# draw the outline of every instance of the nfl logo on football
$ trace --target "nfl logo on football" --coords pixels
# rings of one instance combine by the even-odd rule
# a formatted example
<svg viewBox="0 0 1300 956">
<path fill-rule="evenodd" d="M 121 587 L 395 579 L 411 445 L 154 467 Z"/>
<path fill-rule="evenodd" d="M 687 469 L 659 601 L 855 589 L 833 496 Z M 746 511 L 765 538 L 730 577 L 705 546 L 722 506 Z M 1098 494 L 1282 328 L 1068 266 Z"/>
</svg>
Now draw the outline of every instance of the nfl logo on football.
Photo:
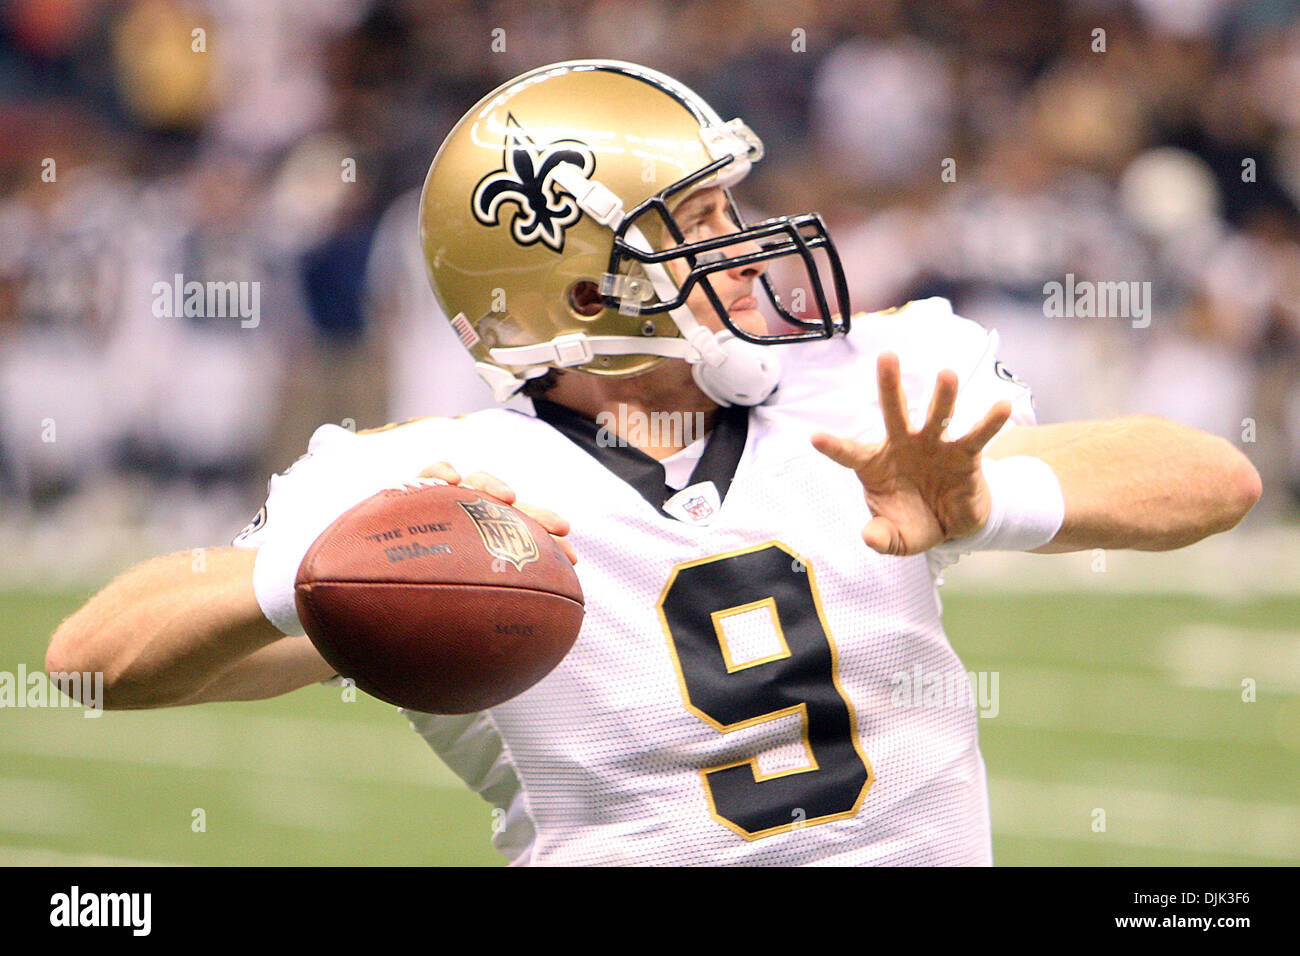
<svg viewBox="0 0 1300 956">
<path fill-rule="evenodd" d="M 485 548 L 496 559 L 493 563 L 494 568 L 504 570 L 504 565 L 509 564 L 519 571 L 528 563 L 538 560 L 540 553 L 536 542 L 527 528 L 512 511 L 485 501 L 480 500 L 476 502 L 461 502 L 460 506 L 471 517 L 479 532 Z"/>
</svg>

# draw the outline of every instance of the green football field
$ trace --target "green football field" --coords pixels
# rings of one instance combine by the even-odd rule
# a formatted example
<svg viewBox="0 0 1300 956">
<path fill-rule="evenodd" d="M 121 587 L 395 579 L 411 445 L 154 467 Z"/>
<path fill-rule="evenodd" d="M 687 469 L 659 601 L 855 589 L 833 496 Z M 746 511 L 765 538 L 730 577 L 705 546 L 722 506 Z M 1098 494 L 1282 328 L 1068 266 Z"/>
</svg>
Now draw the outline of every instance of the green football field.
<svg viewBox="0 0 1300 956">
<path fill-rule="evenodd" d="M 1070 593 L 984 595 L 966 591 L 944 595 L 949 635 L 970 670 L 998 674 L 998 713 L 980 722 L 990 780 L 996 860 L 1001 865 L 1241 865 L 1300 864 L 1300 597 L 1264 597 L 1231 601 L 1178 595 Z M 338 688 L 315 687 L 273 701 L 86 716 L 80 709 L 0 708 L 0 864 L 428 864 L 495 865 L 489 807 L 459 785 L 394 709 L 365 697 L 347 703 Z M 39 670 L 49 633 L 87 594 L 0 593 L 5 631 L 0 671 Z"/>
</svg>

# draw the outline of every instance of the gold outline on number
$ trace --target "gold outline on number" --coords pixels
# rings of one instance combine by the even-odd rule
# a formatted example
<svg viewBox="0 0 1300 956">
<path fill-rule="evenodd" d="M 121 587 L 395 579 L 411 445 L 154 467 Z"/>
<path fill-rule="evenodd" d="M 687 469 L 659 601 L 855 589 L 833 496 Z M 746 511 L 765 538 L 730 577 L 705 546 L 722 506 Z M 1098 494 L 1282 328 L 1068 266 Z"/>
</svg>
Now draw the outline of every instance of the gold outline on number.
<svg viewBox="0 0 1300 956">
<path fill-rule="evenodd" d="M 772 539 L 763 543 L 677 564 L 672 569 L 656 603 L 656 608 L 669 651 L 685 708 L 706 724 L 725 734 L 757 725 L 801 711 L 801 741 L 812 765 L 762 776 L 759 770 L 756 756 L 698 770 L 710 813 L 715 821 L 749 842 L 786 832 L 855 817 L 876 779 L 872 764 L 861 748 L 856 713 L 839 680 L 838 650 L 826 620 L 812 566 L 806 559 L 778 540 Z M 691 701 L 674 640 L 662 606 L 680 571 L 775 546 L 801 565 L 807 575 L 814 606 L 831 654 L 831 681 L 849 716 L 851 743 L 866 771 L 867 777 L 853 805 L 849 810 L 786 824 L 751 833 L 718 813 L 708 778 L 710 773 L 748 764 L 756 782 L 818 770 L 809 739 L 806 702 L 729 725 L 723 725 L 696 707 Z"/>
<path fill-rule="evenodd" d="M 727 672 L 732 673 L 751 667 L 792 656 L 779 617 L 773 596 L 761 600 L 712 612 L 710 615 L 723 657 Z M 762 607 L 768 607 L 774 628 L 782 650 L 769 655 L 739 664 L 733 662 L 730 652 L 730 647 L 721 623 L 723 618 L 741 614 Z"/>
</svg>

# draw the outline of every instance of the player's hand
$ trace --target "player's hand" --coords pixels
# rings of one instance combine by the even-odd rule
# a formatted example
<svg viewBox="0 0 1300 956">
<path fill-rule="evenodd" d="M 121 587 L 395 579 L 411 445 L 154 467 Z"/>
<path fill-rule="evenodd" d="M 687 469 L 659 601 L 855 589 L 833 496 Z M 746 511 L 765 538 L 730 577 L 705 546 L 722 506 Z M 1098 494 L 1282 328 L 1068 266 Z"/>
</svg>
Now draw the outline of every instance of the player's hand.
<svg viewBox="0 0 1300 956">
<path fill-rule="evenodd" d="M 820 432 L 811 438 L 815 448 L 836 462 L 855 471 L 862 484 L 873 517 L 861 533 L 866 544 L 879 553 L 898 556 L 915 555 L 950 540 L 967 537 L 983 528 L 990 513 L 990 494 L 980 466 L 982 450 L 1010 418 L 1011 405 L 999 401 L 967 435 L 949 442 L 944 433 L 956 403 L 958 376 L 950 370 L 940 371 L 924 426 L 912 432 L 896 354 L 886 352 L 878 358 L 878 389 L 886 431 L 885 442 L 866 444 Z"/>
<path fill-rule="evenodd" d="M 419 476 L 437 479 L 452 485 L 459 485 L 483 492 L 517 509 L 537 521 L 556 541 L 573 565 L 577 565 L 578 559 L 573 547 L 563 538 L 570 532 L 569 522 L 550 510 L 517 502 L 515 492 L 501 479 L 481 471 L 462 477 L 450 463 L 444 461 L 435 464 L 423 470 Z"/>
</svg>

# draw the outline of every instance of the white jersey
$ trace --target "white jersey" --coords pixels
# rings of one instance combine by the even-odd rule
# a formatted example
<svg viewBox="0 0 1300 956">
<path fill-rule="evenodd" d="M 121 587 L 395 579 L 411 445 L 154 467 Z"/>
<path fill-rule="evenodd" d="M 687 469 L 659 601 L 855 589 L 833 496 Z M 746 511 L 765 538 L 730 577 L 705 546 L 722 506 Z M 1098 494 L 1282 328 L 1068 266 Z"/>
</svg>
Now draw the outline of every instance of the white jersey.
<svg viewBox="0 0 1300 956">
<path fill-rule="evenodd" d="M 454 419 L 425 419 L 367 434 L 324 425 L 313 437 L 309 455 L 273 483 L 263 525 L 236 542 L 251 548 L 306 486 L 354 474 L 398 482 L 445 458 L 465 475 L 479 469 L 500 476 L 525 500 L 568 518 L 587 609 L 574 650 L 550 675 L 521 696 L 477 715 L 447 717 L 407 712 L 412 726 L 468 785 L 504 813 L 494 844 L 514 865 L 662 864 L 667 865 L 792 864 L 990 865 L 990 824 L 975 708 L 963 666 L 944 636 L 934 574 L 926 557 L 886 557 L 867 549 L 859 534 L 870 517 L 857 476 L 813 450 L 808 437 L 819 429 L 874 442 L 885 435 L 876 394 L 875 357 L 886 349 L 898 353 L 914 427 L 923 420 L 937 372 L 948 367 L 959 373 L 960 392 L 950 434 L 962 434 L 1000 398 L 1012 401 L 1014 423 L 1033 423 L 1029 391 L 995 362 L 996 335 L 953 315 L 947 301 L 929 298 L 892 313 L 858 317 L 847 338 L 782 347 L 783 383 L 770 403 L 740 414 L 740 432 L 714 427 L 700 467 L 714 446 L 712 491 L 698 483 L 675 495 L 675 518 L 642 493 L 627 466 L 639 456 L 583 444 L 546 420 L 497 408 Z"/>
</svg>

